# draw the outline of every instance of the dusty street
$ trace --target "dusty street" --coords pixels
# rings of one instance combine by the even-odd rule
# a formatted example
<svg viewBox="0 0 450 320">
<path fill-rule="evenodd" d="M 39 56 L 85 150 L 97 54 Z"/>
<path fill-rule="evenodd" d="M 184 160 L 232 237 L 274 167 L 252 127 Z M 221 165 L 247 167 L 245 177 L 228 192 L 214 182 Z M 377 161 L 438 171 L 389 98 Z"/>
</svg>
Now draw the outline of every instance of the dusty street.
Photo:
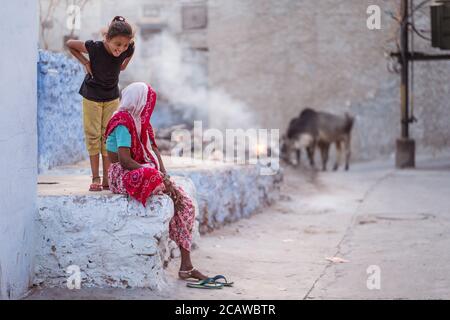
<svg viewBox="0 0 450 320">
<path fill-rule="evenodd" d="M 450 157 L 431 160 L 419 159 L 416 170 L 395 170 L 392 159 L 386 161 L 354 164 L 349 171 L 317 173 L 304 169 L 286 168 L 282 190 L 283 197 L 277 204 L 249 218 L 227 226 L 202 237 L 199 248 L 193 252 L 193 261 L 198 268 L 210 275 L 223 274 L 236 283 L 234 287 L 217 290 L 190 289 L 185 287 L 185 282 L 176 279 L 178 261 L 173 261 L 168 269 L 170 286 L 163 292 L 156 294 L 147 290 L 85 289 L 72 291 L 66 289 L 47 289 L 35 292 L 29 299 L 200 299 L 405 299 L 450 298 L 450 166 Z M 366 270 L 371 266 L 377 271 L 376 289 L 369 290 L 367 283 L 370 276 Z"/>
</svg>

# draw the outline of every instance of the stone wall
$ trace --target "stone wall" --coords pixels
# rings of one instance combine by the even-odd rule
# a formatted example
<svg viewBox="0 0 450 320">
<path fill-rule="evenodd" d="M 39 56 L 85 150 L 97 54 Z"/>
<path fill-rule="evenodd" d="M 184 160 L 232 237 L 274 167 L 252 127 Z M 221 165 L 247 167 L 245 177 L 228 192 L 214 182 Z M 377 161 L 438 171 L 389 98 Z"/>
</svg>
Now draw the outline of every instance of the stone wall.
<svg viewBox="0 0 450 320">
<path fill-rule="evenodd" d="M 164 268 L 173 257 L 179 257 L 180 253 L 175 243 L 168 239 L 168 225 L 173 213 L 173 202 L 166 196 L 156 196 L 149 199 L 146 209 L 136 201 L 123 196 L 105 192 L 98 194 L 86 194 L 77 183 L 81 178 L 71 174 L 60 176 L 40 176 L 41 181 L 53 181 L 56 185 L 46 184 L 40 186 L 38 201 L 39 214 L 37 220 L 38 231 L 36 241 L 38 246 L 36 262 L 36 285 L 64 287 L 68 277 L 67 268 L 74 265 L 80 268 L 83 287 L 144 287 L 156 290 L 160 289 L 165 285 Z M 200 235 L 227 224 L 250 216 L 278 199 L 283 174 L 281 170 L 273 175 L 260 175 L 260 167 L 256 166 L 213 164 L 207 162 L 196 168 L 188 167 L 173 169 L 169 171 L 176 184 L 182 187 L 193 200 L 196 214 L 193 236 L 193 250 L 199 245 Z"/>
<path fill-rule="evenodd" d="M 36 215 L 37 155 L 36 100 L 36 73 L 38 33 L 37 24 L 37 3 L 33 0 L 17 0 L 15 1 L 2 1 L 1 8 L 0 30 L 2 30 L 2 43 L 6 45 L 0 53 L 0 107 L 2 114 L 0 118 L 0 234 L 0 299 L 14 299 L 23 296 L 27 291 L 32 281 L 34 253 L 34 219 Z"/>
<path fill-rule="evenodd" d="M 78 92 L 85 75 L 83 68 L 76 60 L 62 53 L 57 53 L 39 50 L 38 75 L 38 167 L 40 173 L 44 173 L 50 169 L 58 166 L 74 164 L 82 160 L 87 159 L 88 155 L 86 150 L 83 126 L 82 99 Z M 187 112 L 181 112 L 163 101 L 158 100 L 152 119 L 152 125 L 156 129 L 182 123 L 190 123 L 192 115 L 186 117 Z"/>
<path fill-rule="evenodd" d="M 39 51 L 38 76 L 38 167 L 41 172 L 56 166 L 75 163 L 86 158 L 87 154 L 84 139 L 82 113 L 82 98 L 78 93 L 80 87 L 85 75 L 83 68 L 76 60 L 69 58 L 65 55 L 60 53 L 53 53 L 46 51 Z"/>
<path fill-rule="evenodd" d="M 165 195 L 151 197 L 145 207 L 137 201 L 126 196 L 109 194 L 91 195 L 53 195 L 47 194 L 39 194 L 38 201 L 39 214 L 36 220 L 37 228 L 36 242 L 37 248 L 34 284 L 38 286 L 55 287 L 66 287 L 71 267 L 80 270 L 81 287 L 148 288 L 152 290 L 160 290 L 166 285 L 164 270 L 172 257 L 179 256 L 179 251 L 175 243 L 169 239 L 169 222 L 174 213 L 173 201 Z M 175 180 L 193 200 L 197 215 L 198 209 L 195 187 L 189 179 L 181 177 Z M 198 244 L 198 222 L 194 227 L 193 247 Z"/>
<path fill-rule="evenodd" d="M 122 15 L 134 26 L 136 31 L 135 40 L 137 49 L 130 64 L 121 75 L 121 86 L 123 87 L 132 82 L 137 81 L 151 82 L 160 93 L 151 57 L 155 55 L 150 40 L 161 31 L 168 31 L 188 47 L 196 49 L 203 49 L 207 47 L 206 29 L 196 29 L 184 30 L 182 16 L 183 8 L 192 6 L 205 4 L 207 0 L 130 0 L 126 1 L 118 0 L 96 0 L 88 2 L 81 13 L 79 30 L 75 30 L 74 35 L 81 40 L 103 40 L 102 31 L 107 28 L 113 17 L 117 15 Z M 61 52 L 65 50 L 63 38 L 71 33 L 67 26 L 67 3 L 61 1 L 55 7 L 51 21 L 52 27 L 46 30 L 44 37 L 41 32 L 39 44 L 42 49 L 47 45 L 49 51 Z M 40 0 L 42 8 L 42 14 L 46 14 L 50 0 Z M 146 33 L 145 29 L 153 29 L 154 33 Z"/>
<path fill-rule="evenodd" d="M 319 1 L 301 0 L 233 0 L 229 1 L 211 0 L 209 4 L 209 24 L 208 33 L 210 86 L 222 88 L 235 98 L 244 102 L 249 110 L 257 116 L 261 126 L 285 130 L 290 120 L 306 107 L 338 113 L 349 111 L 356 116 L 353 143 L 353 158 L 368 159 L 391 154 L 395 149 L 395 140 L 400 134 L 400 100 L 399 75 L 388 73 L 385 52 L 395 49 L 394 39 L 397 23 L 389 17 L 389 12 L 396 12 L 401 1 L 373 0 L 323 0 Z M 413 125 L 411 134 L 417 141 L 417 150 L 431 152 L 450 147 L 449 105 L 450 87 L 447 80 L 450 73 L 450 63 L 439 61 L 415 63 L 415 115 L 420 121 Z M 369 5 L 380 5 L 382 12 L 382 30 L 368 30 L 366 23 L 368 16 L 366 12 Z M 428 8 L 424 8 L 421 13 L 417 12 L 416 21 L 425 29 L 429 29 Z M 415 49 L 433 53 L 429 42 L 415 37 Z M 213 113 L 210 122 L 212 126 L 225 126 Z"/>
<path fill-rule="evenodd" d="M 37 221 L 38 229 L 35 284 L 50 286 L 64 287 L 70 274 L 66 272 L 71 265 L 80 267 L 82 287 L 146 287 L 157 290 L 164 285 L 163 263 L 168 250 L 168 225 L 173 212 L 173 206 L 170 199 L 165 196 L 152 198 L 146 209 L 136 201 L 129 201 L 123 196 L 47 196 L 39 198 L 39 217 Z"/>
<path fill-rule="evenodd" d="M 195 185 L 199 210 L 197 218 L 200 226 L 199 229 L 200 233 L 205 233 L 229 223 L 248 217 L 264 207 L 273 203 L 279 199 L 281 182 L 283 178 L 283 173 L 281 169 L 273 175 L 260 175 L 260 166 L 244 165 L 222 165 L 224 166 L 213 168 L 206 166 L 202 169 L 191 170 L 187 169 L 174 169 L 170 170 L 170 175 L 183 176 L 188 177 Z"/>
</svg>

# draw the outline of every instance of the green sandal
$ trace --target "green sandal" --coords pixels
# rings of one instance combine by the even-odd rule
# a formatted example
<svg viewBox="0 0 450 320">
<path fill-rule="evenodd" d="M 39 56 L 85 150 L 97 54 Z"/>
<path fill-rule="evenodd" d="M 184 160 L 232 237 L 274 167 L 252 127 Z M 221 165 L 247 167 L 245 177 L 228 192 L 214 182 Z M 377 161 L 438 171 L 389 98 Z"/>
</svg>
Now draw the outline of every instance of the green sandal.
<svg viewBox="0 0 450 320">
<path fill-rule="evenodd" d="M 204 281 L 208 280 L 209 283 L 212 283 L 227 287 L 232 287 L 234 283 L 235 282 L 228 282 L 224 275 L 217 275 L 213 277 L 202 280 Z M 203 281 L 188 281 L 188 283 L 196 285 L 201 285 L 199 284 Z M 223 281 L 217 281 L 221 279 L 225 280 Z"/>
<path fill-rule="evenodd" d="M 221 289 L 223 288 L 223 284 L 215 282 L 213 279 L 214 278 L 207 278 L 198 282 L 189 282 L 185 285 L 190 288 L 209 289 Z"/>
<path fill-rule="evenodd" d="M 222 284 L 224 286 L 228 287 L 232 287 L 234 283 L 235 282 L 228 282 L 226 278 L 224 277 L 226 276 L 220 275 L 216 275 L 216 276 L 212 278 L 215 283 Z M 217 280 L 222 279 L 224 280 L 224 282 L 220 281 Z"/>
</svg>

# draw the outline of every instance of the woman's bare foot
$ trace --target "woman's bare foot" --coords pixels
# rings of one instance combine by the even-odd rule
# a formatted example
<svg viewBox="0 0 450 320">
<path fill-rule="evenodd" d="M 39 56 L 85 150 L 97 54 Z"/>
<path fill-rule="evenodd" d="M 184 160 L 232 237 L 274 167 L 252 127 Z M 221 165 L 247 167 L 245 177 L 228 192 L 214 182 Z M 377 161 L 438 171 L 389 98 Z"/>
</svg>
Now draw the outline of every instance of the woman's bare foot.
<svg viewBox="0 0 450 320">
<path fill-rule="evenodd" d="M 195 278 L 193 279 L 202 280 L 207 279 L 208 277 L 204 275 L 196 269 L 194 268 L 190 268 L 184 269 L 186 268 L 181 268 L 178 274 L 180 279 L 185 280 Z"/>
</svg>

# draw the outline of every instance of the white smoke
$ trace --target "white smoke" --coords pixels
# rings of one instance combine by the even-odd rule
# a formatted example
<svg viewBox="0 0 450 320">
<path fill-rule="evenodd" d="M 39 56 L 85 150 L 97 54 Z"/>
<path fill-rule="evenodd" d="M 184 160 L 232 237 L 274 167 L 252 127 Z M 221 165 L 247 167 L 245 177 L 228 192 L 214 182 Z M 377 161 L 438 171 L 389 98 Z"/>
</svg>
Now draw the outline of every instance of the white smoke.
<svg viewBox="0 0 450 320">
<path fill-rule="evenodd" d="M 245 128 L 256 127 L 256 123 L 255 118 L 244 103 L 233 98 L 226 92 L 219 88 L 214 88 L 208 87 L 208 74 L 200 66 L 200 57 L 191 54 L 192 52 L 182 43 L 168 32 L 163 32 L 151 40 L 149 49 L 152 53 L 150 60 L 152 81 L 156 83 L 158 88 L 158 92 L 164 96 L 175 108 L 193 108 L 196 110 L 182 110 L 189 114 L 193 111 L 197 114 L 208 116 L 210 125 L 220 129 L 231 128 Z"/>
</svg>

